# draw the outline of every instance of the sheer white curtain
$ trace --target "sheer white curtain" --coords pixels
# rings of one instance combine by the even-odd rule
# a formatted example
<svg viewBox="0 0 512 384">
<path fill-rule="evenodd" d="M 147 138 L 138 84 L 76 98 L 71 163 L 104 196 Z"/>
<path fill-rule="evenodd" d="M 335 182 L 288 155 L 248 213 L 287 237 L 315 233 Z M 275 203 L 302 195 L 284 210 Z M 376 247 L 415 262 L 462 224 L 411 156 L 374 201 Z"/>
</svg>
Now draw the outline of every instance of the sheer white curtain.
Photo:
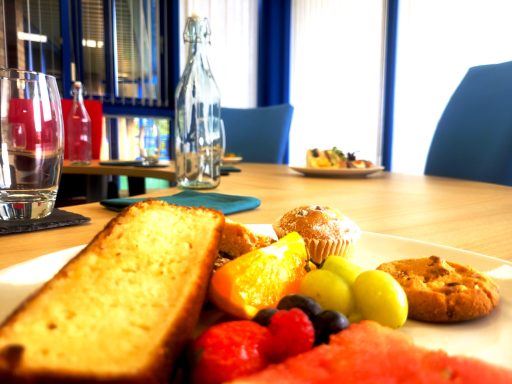
<svg viewBox="0 0 512 384">
<path fill-rule="evenodd" d="M 470 66 L 494 63 L 512 60 L 512 25 L 511 21 L 512 9 L 512 2 L 508 0 L 432 0 L 428 1 L 408 0 L 401 0 L 399 14 L 395 109 L 394 120 L 394 135 L 392 165 L 392 171 L 405 173 L 422 174 L 431 140 L 438 121 L 450 97 Z"/>
<path fill-rule="evenodd" d="M 209 60 L 213 75 L 219 87 L 221 95 L 221 105 L 227 107 L 254 107 L 257 103 L 257 86 L 258 0 L 180 0 L 180 31 L 183 31 L 186 18 L 194 13 L 209 19 L 211 30 L 211 45 L 209 51 Z M 186 47 L 181 39 L 180 64 L 181 71 L 183 70 L 186 58 Z"/>
<path fill-rule="evenodd" d="M 292 4 L 291 101 L 295 108 L 291 132 L 290 155 L 290 164 L 304 165 L 306 150 L 315 147 L 328 149 L 335 146 L 347 152 L 355 152 L 358 157 L 381 163 L 381 118 L 385 13 L 385 0 L 294 0 Z"/>
</svg>

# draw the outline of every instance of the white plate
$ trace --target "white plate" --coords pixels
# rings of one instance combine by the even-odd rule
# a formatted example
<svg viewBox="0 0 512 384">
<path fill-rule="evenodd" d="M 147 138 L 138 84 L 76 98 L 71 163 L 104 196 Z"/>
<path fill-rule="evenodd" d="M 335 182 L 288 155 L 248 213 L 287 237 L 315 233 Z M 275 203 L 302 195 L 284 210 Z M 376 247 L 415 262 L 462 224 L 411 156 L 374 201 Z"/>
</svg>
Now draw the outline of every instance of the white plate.
<svg viewBox="0 0 512 384">
<path fill-rule="evenodd" d="M 290 166 L 290 168 L 297 172 L 301 173 L 306 176 L 321 177 L 341 178 L 362 177 L 379 172 L 385 169 L 383 166 L 375 166 L 368 168 L 314 168 L 308 167 Z"/>
<path fill-rule="evenodd" d="M 241 162 L 244 159 L 241 157 L 235 157 L 229 156 L 231 157 L 223 157 L 222 162 L 225 164 L 232 164 Z"/>
<path fill-rule="evenodd" d="M 433 349 L 441 348 L 449 353 L 476 357 L 505 367 L 512 368 L 512 301 L 512 263 L 480 254 L 443 246 L 392 236 L 364 232 L 358 244 L 356 261 L 364 267 L 374 268 L 381 263 L 397 259 L 423 257 L 436 255 L 451 261 L 470 265 L 493 277 L 501 289 L 501 302 L 494 312 L 485 318 L 471 322 L 447 325 L 423 323 L 409 320 L 400 331 L 410 334 L 417 344 Z M 20 303 L 44 282 L 49 279 L 72 257 L 83 247 L 79 246 L 43 256 L 0 271 L 0 322 Z M 249 226 L 255 231 L 273 235 L 273 231 L 270 225 L 262 224 Z"/>
</svg>

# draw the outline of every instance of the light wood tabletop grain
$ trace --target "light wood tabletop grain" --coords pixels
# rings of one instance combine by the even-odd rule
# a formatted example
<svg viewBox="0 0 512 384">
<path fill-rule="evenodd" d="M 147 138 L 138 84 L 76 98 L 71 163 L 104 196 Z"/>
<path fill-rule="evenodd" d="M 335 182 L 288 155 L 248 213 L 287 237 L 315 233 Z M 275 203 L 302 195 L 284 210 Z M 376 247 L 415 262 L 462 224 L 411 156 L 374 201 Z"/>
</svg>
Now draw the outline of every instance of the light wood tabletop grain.
<svg viewBox="0 0 512 384">
<path fill-rule="evenodd" d="M 356 222 L 365 231 L 395 235 L 454 247 L 512 261 L 512 187 L 435 177 L 396 174 L 384 172 L 361 178 L 322 178 L 306 177 L 282 165 L 241 163 L 236 165 L 241 171 L 223 177 L 219 187 L 210 192 L 252 196 L 261 199 L 261 206 L 257 209 L 230 215 L 231 219 L 244 223 L 271 223 L 279 216 L 288 210 L 301 205 L 320 204 L 336 207 Z M 103 208 L 99 203 L 94 203 L 63 208 L 92 218 L 89 224 L 22 234 L 5 235 L 0 237 L 0 269 L 38 256 L 89 242 L 116 213 Z M 180 189 L 170 188 L 151 192 L 144 196 L 168 195 L 178 193 Z"/>
</svg>

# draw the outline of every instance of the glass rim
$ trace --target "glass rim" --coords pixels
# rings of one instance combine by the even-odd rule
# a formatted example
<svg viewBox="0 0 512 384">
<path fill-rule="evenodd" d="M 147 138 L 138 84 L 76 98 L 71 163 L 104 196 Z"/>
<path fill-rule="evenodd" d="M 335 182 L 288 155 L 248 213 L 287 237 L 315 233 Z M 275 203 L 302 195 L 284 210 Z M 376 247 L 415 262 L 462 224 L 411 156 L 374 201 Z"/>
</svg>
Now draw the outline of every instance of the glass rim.
<svg viewBox="0 0 512 384">
<path fill-rule="evenodd" d="M 16 68 L 6 68 L 0 67 L 0 79 L 11 80 L 24 80 L 29 81 L 27 80 L 37 81 L 41 77 L 57 80 L 55 76 L 46 74 L 41 72 L 34 71 Z"/>
</svg>

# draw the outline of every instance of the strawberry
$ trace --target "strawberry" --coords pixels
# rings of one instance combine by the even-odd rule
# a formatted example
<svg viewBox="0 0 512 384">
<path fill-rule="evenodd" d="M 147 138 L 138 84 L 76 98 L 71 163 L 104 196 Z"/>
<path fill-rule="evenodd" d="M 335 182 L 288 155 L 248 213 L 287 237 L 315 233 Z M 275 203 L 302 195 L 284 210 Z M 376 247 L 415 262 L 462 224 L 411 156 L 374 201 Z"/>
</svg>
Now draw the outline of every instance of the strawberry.
<svg viewBox="0 0 512 384">
<path fill-rule="evenodd" d="M 313 324 L 307 315 L 301 310 L 297 308 L 293 308 L 289 310 L 280 310 L 271 317 L 268 327 L 271 334 L 270 342 L 267 346 L 266 354 L 271 362 L 280 362 L 287 358 L 312 349 L 315 338 L 315 332 Z"/>
<path fill-rule="evenodd" d="M 270 335 L 268 329 L 252 321 L 242 320 L 222 323 L 212 326 L 201 334 L 194 342 L 192 346 L 195 361 L 192 370 L 192 383 L 215 384 L 229 381 L 242 376 L 260 371 L 269 364 L 263 352 L 268 349 L 267 345 Z"/>
</svg>

